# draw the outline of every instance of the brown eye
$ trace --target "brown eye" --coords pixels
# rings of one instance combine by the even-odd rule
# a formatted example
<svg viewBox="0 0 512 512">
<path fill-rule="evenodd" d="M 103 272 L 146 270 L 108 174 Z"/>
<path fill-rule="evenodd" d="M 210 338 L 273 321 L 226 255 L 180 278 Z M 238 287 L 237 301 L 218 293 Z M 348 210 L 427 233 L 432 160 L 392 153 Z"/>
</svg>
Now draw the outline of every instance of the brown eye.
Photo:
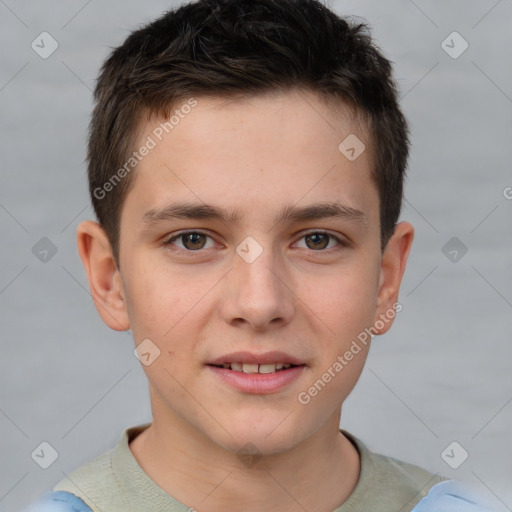
<svg viewBox="0 0 512 512">
<path fill-rule="evenodd" d="M 172 237 L 166 242 L 166 245 L 177 245 L 173 242 L 177 241 L 181 242 L 182 246 L 176 246 L 180 249 L 183 249 L 187 251 L 196 251 L 205 248 L 206 240 L 211 237 L 201 232 L 193 231 L 183 232 Z"/>
<path fill-rule="evenodd" d="M 329 233 L 318 231 L 308 233 L 302 237 L 306 242 L 305 244 L 307 249 L 310 249 L 314 251 L 327 252 L 329 250 L 325 250 L 329 245 L 331 241 L 335 241 L 337 244 L 328 248 L 334 250 L 343 248 L 347 245 L 344 241 L 337 237 Z"/>
<path fill-rule="evenodd" d="M 305 238 L 307 240 L 311 240 L 311 246 L 307 242 L 308 248 L 315 249 L 324 249 L 327 247 L 329 240 L 329 235 L 322 233 L 315 233 L 310 235 L 306 235 Z"/>
</svg>

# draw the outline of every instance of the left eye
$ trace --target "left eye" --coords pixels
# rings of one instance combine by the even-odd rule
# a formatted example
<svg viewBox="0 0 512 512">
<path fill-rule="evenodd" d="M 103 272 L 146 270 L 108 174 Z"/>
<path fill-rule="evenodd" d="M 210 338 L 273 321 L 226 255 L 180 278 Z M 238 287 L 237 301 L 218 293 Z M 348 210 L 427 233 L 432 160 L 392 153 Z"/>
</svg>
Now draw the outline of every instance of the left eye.
<svg viewBox="0 0 512 512">
<path fill-rule="evenodd" d="M 326 249 L 329 244 L 329 240 L 335 240 L 339 246 L 345 246 L 346 244 L 341 240 L 337 237 L 331 234 L 324 232 L 311 232 L 306 234 L 301 238 L 306 240 L 310 240 L 311 242 L 309 245 L 306 241 L 307 249 L 317 250 L 321 250 Z"/>
<path fill-rule="evenodd" d="M 206 246 L 206 239 L 209 239 L 213 241 L 212 237 L 203 232 L 195 231 L 190 231 L 188 232 L 182 232 L 173 236 L 165 242 L 165 245 L 176 245 L 174 241 L 180 241 L 183 245 L 178 247 L 189 252 L 198 251 L 198 250 L 212 248 L 214 244 L 209 247 Z M 332 247 L 328 247 L 330 241 L 334 240 L 338 246 L 345 247 L 347 244 L 339 238 L 326 232 L 319 231 L 317 232 L 311 232 L 304 235 L 300 238 L 306 240 L 306 248 L 316 251 L 322 251 L 328 248 L 334 248 Z"/>
</svg>

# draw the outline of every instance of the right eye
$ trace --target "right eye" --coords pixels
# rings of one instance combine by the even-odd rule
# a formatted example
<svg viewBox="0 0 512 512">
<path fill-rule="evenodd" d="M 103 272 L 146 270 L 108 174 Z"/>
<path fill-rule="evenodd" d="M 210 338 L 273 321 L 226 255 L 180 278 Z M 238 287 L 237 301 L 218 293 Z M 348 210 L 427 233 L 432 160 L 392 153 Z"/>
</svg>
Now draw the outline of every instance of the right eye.
<svg viewBox="0 0 512 512">
<path fill-rule="evenodd" d="M 178 247 L 180 251 L 189 252 L 196 252 L 200 250 L 205 248 L 205 238 L 209 238 L 213 240 L 209 235 L 203 232 L 199 231 L 184 231 L 172 236 L 166 241 L 164 245 L 177 247 L 174 243 L 178 239 L 183 245 L 182 247 Z M 171 250 L 176 250 L 172 248 Z"/>
</svg>

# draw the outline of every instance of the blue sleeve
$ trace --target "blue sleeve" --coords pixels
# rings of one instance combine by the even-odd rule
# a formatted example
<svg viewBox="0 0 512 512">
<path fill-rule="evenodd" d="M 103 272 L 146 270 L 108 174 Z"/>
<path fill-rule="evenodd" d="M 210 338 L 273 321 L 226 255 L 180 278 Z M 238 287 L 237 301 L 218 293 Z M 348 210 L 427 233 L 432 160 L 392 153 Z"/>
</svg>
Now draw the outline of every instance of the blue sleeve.
<svg viewBox="0 0 512 512">
<path fill-rule="evenodd" d="M 92 512 L 92 510 L 83 500 L 71 493 L 66 491 L 49 491 L 21 512 Z"/>
<path fill-rule="evenodd" d="M 448 480 L 439 483 L 432 487 L 429 492 L 414 508 L 411 512 L 496 512 L 496 509 L 491 506 L 477 491 L 462 483 L 454 480 Z"/>
</svg>

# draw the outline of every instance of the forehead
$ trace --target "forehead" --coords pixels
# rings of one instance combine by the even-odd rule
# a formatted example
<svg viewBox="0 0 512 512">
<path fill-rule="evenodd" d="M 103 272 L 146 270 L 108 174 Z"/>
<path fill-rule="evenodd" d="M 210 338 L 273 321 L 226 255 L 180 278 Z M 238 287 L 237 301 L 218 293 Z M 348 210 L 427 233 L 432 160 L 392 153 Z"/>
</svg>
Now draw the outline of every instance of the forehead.
<svg viewBox="0 0 512 512">
<path fill-rule="evenodd" d="M 174 201 L 215 205 L 234 212 L 233 219 L 240 222 L 250 215 L 268 216 L 275 220 L 278 212 L 282 218 L 283 205 L 338 203 L 350 210 L 362 212 L 370 219 L 378 210 L 378 194 L 371 175 L 370 144 L 366 133 L 351 111 L 340 104 L 335 110 L 310 92 L 294 91 L 232 99 L 208 97 L 189 98 L 176 105 L 167 119 L 151 117 L 140 126 L 136 149 L 151 147 L 140 160 L 134 172 L 134 182 L 126 198 L 125 207 L 135 208 L 140 221 Z"/>
</svg>

